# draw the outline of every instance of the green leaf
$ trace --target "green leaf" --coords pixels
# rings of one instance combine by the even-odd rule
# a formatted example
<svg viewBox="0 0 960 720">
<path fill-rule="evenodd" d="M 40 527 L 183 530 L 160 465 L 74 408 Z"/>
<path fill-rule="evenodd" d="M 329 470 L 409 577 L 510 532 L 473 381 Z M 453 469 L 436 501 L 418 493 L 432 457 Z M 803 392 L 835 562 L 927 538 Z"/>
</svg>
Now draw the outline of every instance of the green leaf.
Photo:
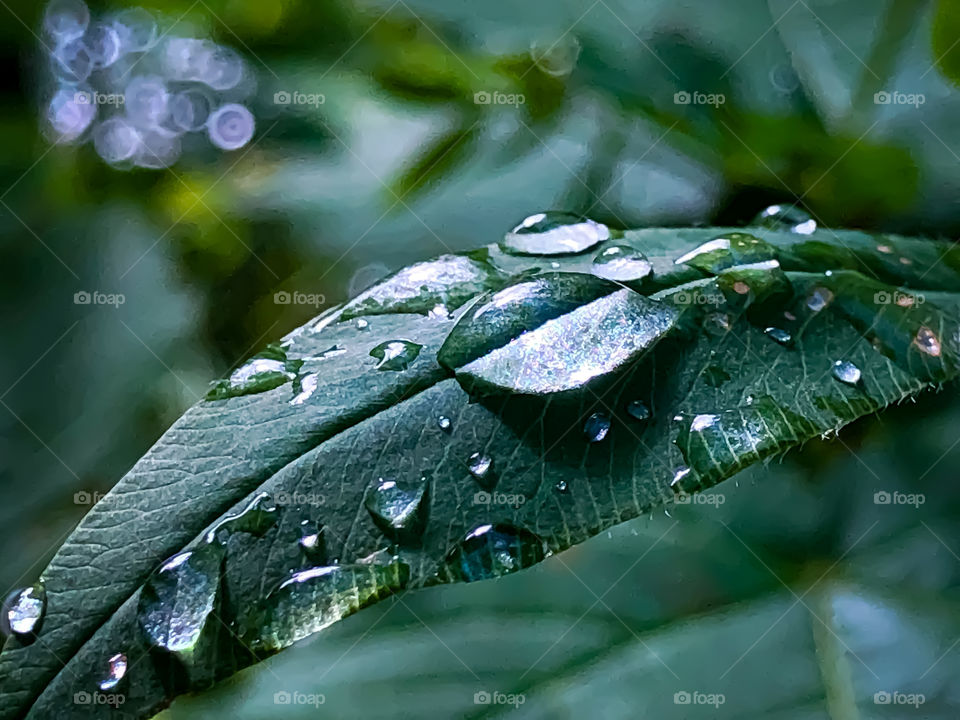
<svg viewBox="0 0 960 720">
<path fill-rule="evenodd" d="M 110 659 L 122 652 L 130 669 L 115 688 L 129 717 L 148 717 L 180 693 L 209 684 L 394 592 L 450 581 L 485 580 L 534 564 L 619 523 L 732 476 L 739 470 L 954 377 L 959 363 L 960 254 L 954 246 L 896 236 L 818 229 L 810 235 L 776 228 L 781 218 L 808 234 L 810 226 L 776 214 L 750 230 L 754 243 L 733 229 L 651 229 L 597 234 L 595 225 L 533 223 L 545 236 L 536 241 L 518 228 L 504 245 L 466 256 L 445 256 L 390 277 L 341 309 L 334 309 L 290 334 L 187 412 L 88 515 L 42 573 L 47 609 L 36 636 L 10 639 L 0 656 L 1 718 L 110 714 L 108 705 L 72 703 L 75 692 L 94 692 L 104 682 Z M 605 257 L 593 262 L 615 244 L 629 257 L 646 256 L 634 280 L 598 280 L 593 271 L 609 273 Z M 543 256 L 518 254 L 523 247 L 561 246 L 582 248 L 580 253 Z"/>
</svg>

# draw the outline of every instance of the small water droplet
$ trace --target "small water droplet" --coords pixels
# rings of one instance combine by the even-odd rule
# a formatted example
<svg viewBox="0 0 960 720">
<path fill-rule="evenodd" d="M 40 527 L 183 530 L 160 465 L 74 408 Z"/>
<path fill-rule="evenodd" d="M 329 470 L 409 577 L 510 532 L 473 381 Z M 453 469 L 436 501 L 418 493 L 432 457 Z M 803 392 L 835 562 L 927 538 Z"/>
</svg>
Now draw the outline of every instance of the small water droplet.
<svg viewBox="0 0 960 720">
<path fill-rule="evenodd" d="M 930 328 L 923 326 L 918 331 L 914 340 L 915 345 L 923 352 L 933 357 L 940 357 L 942 352 L 942 348 L 940 340 Z"/>
<path fill-rule="evenodd" d="M 245 507 L 236 513 L 227 516 L 219 522 L 206 534 L 205 539 L 207 543 L 217 543 L 221 545 L 226 545 L 232 533 L 239 532 L 260 536 L 276 523 L 278 516 L 278 509 L 270 495 L 265 492 L 258 492 Z"/>
<path fill-rule="evenodd" d="M 539 70 L 553 77 L 563 77 L 569 75 L 574 70 L 581 51 L 581 44 L 577 37 L 568 31 L 559 38 L 551 39 L 535 40 L 530 43 L 530 57 Z"/>
<path fill-rule="evenodd" d="M 813 312 L 820 312 L 828 306 L 832 302 L 834 295 L 832 291 L 826 288 L 820 287 L 816 287 L 811 292 L 806 301 L 807 308 Z"/>
<path fill-rule="evenodd" d="M 128 667 L 127 657 L 122 653 L 118 653 L 108 659 L 106 673 L 104 677 L 98 684 L 99 689 L 104 692 L 108 692 L 115 689 L 119 684 L 126 674 Z"/>
<path fill-rule="evenodd" d="M 837 360 L 832 367 L 832 373 L 835 378 L 841 382 L 853 386 L 857 385 L 861 381 L 862 375 L 861 371 L 856 365 L 849 361 Z"/>
<path fill-rule="evenodd" d="M 579 253 L 585 251 L 610 238 L 610 231 L 606 225 L 567 212 L 549 211 L 529 216 L 504 236 L 501 246 L 505 252 L 528 255 L 553 255 Z"/>
<path fill-rule="evenodd" d="M 437 421 L 437 424 L 440 430 L 446 433 L 450 433 L 452 430 L 452 422 L 449 417 L 444 416 L 440 416 Z"/>
<path fill-rule="evenodd" d="M 908 266 L 913 264 L 913 262 L 910 258 L 904 257 L 900 257 L 899 260 L 900 263 Z"/>
<path fill-rule="evenodd" d="M 690 475 L 691 471 L 689 467 L 680 467 L 675 471 L 672 479 L 670 485 L 674 490 L 676 492 L 684 492 L 682 485 L 683 481 Z"/>
<path fill-rule="evenodd" d="M 380 480 L 376 488 L 366 494 L 365 506 L 377 527 L 392 540 L 406 543 L 418 541 L 425 529 L 428 491 L 427 479 L 422 477 L 418 483 L 402 483 L 392 480 Z"/>
<path fill-rule="evenodd" d="M 770 229 L 781 230 L 785 229 L 797 234 L 808 235 L 816 231 L 817 223 L 807 212 L 795 206 L 783 205 L 772 205 L 763 210 L 756 218 L 753 224 Z"/>
<path fill-rule="evenodd" d="M 313 394 L 316 390 L 318 386 L 318 373 L 310 373 L 299 379 L 299 391 L 290 402 L 291 405 L 301 405 L 307 401 Z"/>
<path fill-rule="evenodd" d="M 255 121 L 251 112 L 241 104 L 230 103 L 222 106 L 209 115 L 206 125 L 209 139 L 213 145 L 223 150 L 229 151 L 236 150 L 244 146 L 252 139 L 255 128 Z"/>
<path fill-rule="evenodd" d="M 644 403 L 638 400 L 634 400 L 627 404 L 626 411 L 634 420 L 645 421 L 651 417 L 651 412 L 648 406 Z"/>
<path fill-rule="evenodd" d="M 564 480 L 560 480 L 555 484 L 555 488 L 559 493 L 564 494 L 568 492 L 568 483 Z"/>
<path fill-rule="evenodd" d="M 583 432 L 588 442 L 595 443 L 603 441 L 607 436 L 611 427 L 611 420 L 605 413 L 595 413 L 587 418 L 583 428 Z"/>
<path fill-rule="evenodd" d="M 627 245 L 615 245 L 602 250 L 595 258 L 591 267 L 591 272 L 598 276 L 609 280 L 621 282 L 633 282 L 641 280 L 652 273 L 652 265 L 643 253 Z"/>
<path fill-rule="evenodd" d="M 493 470 L 493 459 L 488 455 L 478 452 L 471 455 L 468 459 L 467 463 L 470 474 L 484 487 L 489 489 L 496 485 L 497 478 Z"/>
<path fill-rule="evenodd" d="M 311 520 L 303 520 L 300 524 L 300 536 L 298 543 L 301 552 L 308 561 L 312 564 L 319 564 L 326 561 L 326 550 L 325 529 L 323 525 Z"/>
<path fill-rule="evenodd" d="M 881 244 L 876 247 L 877 251 L 886 254 L 893 254 L 893 248 L 888 245 Z"/>
<path fill-rule="evenodd" d="M 23 644 L 28 644 L 34 641 L 41 626 L 46 608 L 46 594 L 43 585 L 38 581 L 35 585 L 15 590 L 8 595 L 2 606 L 2 616 L 0 616 L 0 631 L 5 636 L 14 636 Z"/>
<path fill-rule="evenodd" d="M 491 525 L 482 525 L 469 532 L 448 554 L 444 564 L 439 573 L 441 578 L 457 581 L 470 582 L 503 576 L 531 566 L 544 559 L 547 554 L 545 545 L 542 540 L 527 529 L 504 523 Z"/>
<path fill-rule="evenodd" d="M 356 320 L 356 325 L 357 329 L 363 331 L 369 329 L 369 322 L 362 318 Z"/>
<path fill-rule="evenodd" d="M 785 346 L 790 346 L 793 340 L 792 336 L 788 331 L 774 327 L 767 327 L 764 331 L 766 335 L 779 344 Z"/>
<path fill-rule="evenodd" d="M 434 319 L 449 319 L 449 312 L 447 308 L 442 304 L 438 304 L 431 309 L 428 313 L 428 317 Z"/>
<path fill-rule="evenodd" d="M 371 349 L 369 354 L 380 361 L 376 366 L 376 370 L 389 371 L 404 371 L 418 356 L 423 346 L 406 340 L 393 340 L 382 343 Z"/>
</svg>

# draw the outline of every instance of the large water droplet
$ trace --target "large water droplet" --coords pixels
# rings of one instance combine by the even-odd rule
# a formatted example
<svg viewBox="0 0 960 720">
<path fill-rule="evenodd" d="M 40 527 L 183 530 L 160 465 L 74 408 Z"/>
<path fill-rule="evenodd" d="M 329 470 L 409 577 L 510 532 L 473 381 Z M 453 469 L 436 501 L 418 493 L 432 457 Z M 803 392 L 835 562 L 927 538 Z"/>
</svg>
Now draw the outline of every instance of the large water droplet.
<svg viewBox="0 0 960 720">
<path fill-rule="evenodd" d="M 70 143 L 80 138 L 87 130 L 96 118 L 97 110 L 95 105 L 89 102 L 90 93 L 71 88 L 58 90 L 50 101 L 47 111 L 47 121 L 54 134 L 54 141 L 58 143 Z"/>
<path fill-rule="evenodd" d="M 572 254 L 583 252 L 610 238 L 610 231 L 606 225 L 565 212 L 549 211 L 529 216 L 504 236 L 500 244 L 504 251 L 515 254 L 546 256 L 547 255 Z"/>
<path fill-rule="evenodd" d="M 287 358 L 286 350 L 279 343 L 273 343 L 232 373 L 228 379 L 216 381 L 206 395 L 206 400 L 219 400 L 249 394 L 262 392 L 276 388 L 295 379 L 302 365 L 302 360 Z"/>
<path fill-rule="evenodd" d="M 259 654 L 266 655 L 280 650 L 405 587 L 409 580 L 410 566 L 396 559 L 388 564 L 375 563 L 316 567 L 294 573 L 269 595 L 261 608 L 257 622 L 245 631 L 243 639 L 246 645 Z"/>
<path fill-rule="evenodd" d="M 46 609 L 46 592 L 41 582 L 32 586 L 15 590 L 9 594 L 3 603 L 0 618 L 0 631 L 3 635 L 16 637 L 22 644 L 28 644 L 34 641 L 41 628 Z"/>
<path fill-rule="evenodd" d="M 445 416 L 440 416 L 437 421 L 437 424 L 440 430 L 446 433 L 452 432 L 452 423 L 451 419 Z"/>
<path fill-rule="evenodd" d="M 301 552 L 308 561 L 312 564 L 317 564 L 326 562 L 327 556 L 325 530 L 324 526 L 312 520 L 303 520 L 300 525 L 300 536 L 298 543 Z"/>
<path fill-rule="evenodd" d="M 98 683 L 99 689 L 104 692 L 109 692 L 116 689 L 125 676 L 128 668 L 128 663 L 126 655 L 122 653 L 118 653 L 108 659 L 105 675 Z"/>
<path fill-rule="evenodd" d="M 207 128 L 209 139 L 213 145 L 223 150 L 230 151 L 244 147 L 252 138 L 255 130 L 255 121 L 251 112 L 245 106 L 235 103 L 230 103 L 220 107 L 207 117 Z"/>
<path fill-rule="evenodd" d="M 197 88 L 191 88 L 177 93 L 170 98 L 169 105 L 170 119 L 174 126 L 181 130 L 191 132 L 199 131 L 205 127 L 212 108 L 212 100 L 208 94 Z"/>
<path fill-rule="evenodd" d="M 409 366 L 419 355 L 422 346 L 407 340 L 393 340 L 382 343 L 371 349 L 369 354 L 380 361 L 375 368 L 384 371 L 405 371 Z"/>
<path fill-rule="evenodd" d="M 607 436 L 611 427 L 611 421 L 608 415 L 604 413 L 594 413 L 587 418 L 583 428 L 583 432 L 588 442 L 595 443 L 603 441 Z"/>
<path fill-rule="evenodd" d="M 488 490 L 494 488 L 498 479 L 493 467 L 493 460 L 489 455 L 477 452 L 472 454 L 468 459 L 467 463 L 469 472 L 480 485 Z"/>
<path fill-rule="evenodd" d="M 554 77 L 563 77 L 569 75 L 574 70 L 581 51 L 581 45 L 579 39 L 568 31 L 559 38 L 535 40 L 530 43 L 530 56 L 537 67 L 543 72 Z"/>
<path fill-rule="evenodd" d="M 724 270 L 739 265 L 747 265 L 776 260 L 776 252 L 773 247 L 756 236 L 745 233 L 733 232 L 710 240 L 677 259 L 675 264 L 685 264 L 709 274 L 717 274 Z"/>
<path fill-rule="evenodd" d="M 862 374 L 860 370 L 856 365 L 849 361 L 841 360 L 836 360 L 832 367 L 832 375 L 839 381 L 852 386 L 859 384 L 862 378 Z"/>
<path fill-rule="evenodd" d="M 181 656 L 188 662 L 199 649 L 206 636 L 218 630 L 212 626 L 218 622 L 215 616 L 221 580 L 222 548 L 217 545 L 204 545 L 195 550 L 181 553 L 167 560 L 145 583 L 138 602 L 137 620 L 144 637 L 151 646 Z"/>
<path fill-rule="evenodd" d="M 207 543 L 218 543 L 225 546 L 232 534 L 238 532 L 261 536 L 275 524 L 278 518 L 278 509 L 271 496 L 265 492 L 258 492 L 243 509 L 234 514 L 228 515 L 214 526 L 205 537 Z"/>
<path fill-rule="evenodd" d="M 807 212 L 795 206 L 783 205 L 772 205 L 763 210 L 754 221 L 754 225 L 776 230 L 787 230 L 794 233 L 808 235 L 816 231 L 817 223 Z"/>
<path fill-rule="evenodd" d="M 112 17 L 112 23 L 119 36 L 123 53 L 141 52 L 149 49 L 155 45 L 158 39 L 157 25 L 152 15 L 147 11 L 141 8 L 128 8 L 115 13 Z"/>
<path fill-rule="evenodd" d="M 94 69 L 94 62 L 86 45 L 78 38 L 67 42 L 55 48 L 50 58 L 53 75 L 65 83 L 81 83 L 87 81 Z M 72 91 L 69 87 L 65 89 Z"/>
<path fill-rule="evenodd" d="M 366 495 L 365 506 L 374 522 L 383 533 L 396 542 L 405 543 L 418 542 L 426 526 L 428 487 L 427 478 L 422 478 L 418 483 L 404 483 L 392 480 L 380 480 L 378 486 Z"/>
<path fill-rule="evenodd" d="M 813 312 L 820 312 L 828 306 L 832 302 L 834 295 L 829 289 L 821 287 L 815 287 L 810 293 L 807 298 L 806 303 L 807 308 Z"/>
<path fill-rule="evenodd" d="M 506 575 L 531 566 L 543 560 L 547 554 L 544 542 L 529 530 L 509 524 L 481 525 L 472 531 L 449 552 L 438 574 L 439 580 L 471 582 Z"/>
<path fill-rule="evenodd" d="M 124 109 L 127 116 L 133 122 L 139 126 L 148 127 L 160 125 L 167 117 L 170 95 L 165 80 L 159 76 L 138 76 L 131 79 L 124 91 Z"/>
<path fill-rule="evenodd" d="M 635 282 L 641 280 L 652 273 L 652 265 L 643 253 L 627 245 L 614 245 L 603 250 L 596 256 L 591 267 L 591 272 L 598 276 L 609 280 L 621 282 Z"/>
<path fill-rule="evenodd" d="M 914 339 L 915 345 L 924 353 L 933 357 L 940 357 L 942 352 L 942 346 L 940 340 L 930 328 L 923 326 L 918 331 Z"/>
<path fill-rule="evenodd" d="M 89 9 L 82 0 L 52 0 L 46 6 L 43 23 L 45 32 L 53 39 L 56 44 L 62 44 L 70 40 L 80 38 L 85 32 L 89 24 L 90 18 Z"/>
<path fill-rule="evenodd" d="M 140 153 L 142 145 L 142 137 L 136 127 L 124 118 L 119 116 L 115 116 L 105 120 L 94 128 L 93 135 L 94 148 L 98 155 L 108 164 L 117 165 L 130 161 Z"/>
</svg>

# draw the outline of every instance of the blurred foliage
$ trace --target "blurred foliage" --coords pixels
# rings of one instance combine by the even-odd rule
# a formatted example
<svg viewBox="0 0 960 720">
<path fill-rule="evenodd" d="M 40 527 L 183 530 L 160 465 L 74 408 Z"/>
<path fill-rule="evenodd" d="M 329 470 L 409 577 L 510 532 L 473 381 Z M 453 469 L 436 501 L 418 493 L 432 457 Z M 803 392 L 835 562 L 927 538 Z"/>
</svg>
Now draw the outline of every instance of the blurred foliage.
<svg viewBox="0 0 960 720">
<path fill-rule="evenodd" d="M 251 147 L 224 156 L 198 149 L 169 172 L 110 170 L 87 149 L 52 148 L 39 130 L 39 109 L 46 89 L 35 32 L 43 9 L 39 2 L 10 0 L 0 8 L 0 52 L 11 73 L 1 81 L 0 256 L 4 266 L 0 409 L 0 516 L 6 557 L 0 573 L 6 588 L 33 574 L 88 506 L 74 503 L 74 492 L 106 491 L 204 388 L 250 353 L 315 314 L 318 308 L 274 303 L 278 289 L 322 294 L 333 304 L 410 260 L 488 243 L 529 212 L 553 206 L 587 213 L 614 226 L 742 223 L 771 201 L 799 201 L 826 224 L 952 237 L 960 230 L 957 208 L 960 93 L 960 13 L 954 0 L 842 0 L 713 2 L 684 0 L 524 3 L 421 0 L 317 3 L 306 0 L 153 0 L 139 4 L 162 14 L 169 25 L 209 35 L 245 54 L 258 73 L 257 134 Z M 855 427 L 835 446 L 810 447 L 789 471 L 826 493 L 822 478 L 864 474 L 845 449 L 861 449 Z M 574 34 L 581 52 L 569 75 L 551 76 L 529 58 L 530 44 L 562 42 Z M 803 538 L 783 536 L 764 559 L 781 575 L 821 554 Z M 931 458 L 930 448 L 909 445 L 882 466 L 904 481 Z M 816 534 L 832 535 L 853 509 L 825 498 L 808 500 L 825 519 Z M 74 292 L 97 289 L 127 297 L 120 309 L 74 305 Z M 324 105 L 278 108 L 271 99 L 281 89 L 324 93 Z M 720 107 L 674 103 L 675 92 L 724 93 Z M 885 91 L 924 95 L 924 105 L 876 104 L 874 94 Z M 524 95 L 520 106 L 474 103 L 476 92 Z M 769 503 L 790 506 L 788 481 L 770 478 Z M 476 602 L 498 602 L 504 590 L 489 587 Z M 925 432 L 939 439 L 945 426 L 933 425 Z M 123 4 L 93 3 L 95 12 Z M 892 569 L 890 586 L 906 582 Z M 451 598 L 465 603 L 470 589 Z"/>
</svg>

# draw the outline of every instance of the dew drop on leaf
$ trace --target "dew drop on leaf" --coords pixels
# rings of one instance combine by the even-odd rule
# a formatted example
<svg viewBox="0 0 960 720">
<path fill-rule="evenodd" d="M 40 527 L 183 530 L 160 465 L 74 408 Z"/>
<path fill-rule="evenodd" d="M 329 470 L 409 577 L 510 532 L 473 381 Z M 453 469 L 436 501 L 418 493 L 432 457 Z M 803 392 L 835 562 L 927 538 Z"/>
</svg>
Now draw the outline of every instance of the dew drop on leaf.
<svg viewBox="0 0 960 720">
<path fill-rule="evenodd" d="M 652 265 L 643 253 L 627 245 L 615 245 L 602 250 L 595 258 L 591 267 L 591 272 L 599 277 L 618 282 L 633 282 L 641 280 L 652 273 Z"/>
<path fill-rule="evenodd" d="M 848 385 L 855 386 L 861 381 L 862 375 L 861 371 L 856 365 L 849 361 L 837 360 L 832 367 L 832 374 L 837 380 Z"/>
<path fill-rule="evenodd" d="M 122 653 L 118 653 L 108 659 L 105 675 L 98 683 L 99 689 L 104 692 L 108 692 L 114 690 L 125 677 L 128 667 L 128 663 L 126 655 Z"/>
<path fill-rule="evenodd" d="M 295 379 L 303 361 L 297 359 L 289 360 L 285 349 L 279 344 L 273 343 L 241 366 L 226 379 L 216 381 L 206 395 L 206 400 L 219 400 L 271 390 Z"/>
<path fill-rule="evenodd" d="M 792 344 L 793 340 L 791 333 L 780 328 L 774 327 L 769 327 L 764 330 L 766 335 L 779 344 L 788 347 Z"/>
<path fill-rule="evenodd" d="M 381 479 L 376 487 L 366 494 L 365 507 L 379 530 L 392 540 L 407 543 L 416 542 L 422 534 L 426 524 L 428 485 L 426 478 L 421 478 L 417 483 L 408 483 Z"/>
<path fill-rule="evenodd" d="M 278 509 L 271 496 L 265 492 L 258 492 L 243 509 L 234 514 L 228 515 L 214 526 L 207 534 L 205 538 L 207 543 L 214 543 L 225 545 L 233 533 L 240 532 L 261 536 L 277 522 L 278 516 Z"/>
<path fill-rule="evenodd" d="M 809 235 L 816 231 L 817 223 L 808 213 L 798 207 L 787 205 L 772 205 L 763 210 L 754 221 L 754 225 L 776 230 L 787 230 L 796 234 Z"/>
<path fill-rule="evenodd" d="M 610 417 L 603 413 L 594 413 L 588 417 L 584 425 L 583 430 L 584 435 L 589 443 L 597 443 L 603 441 L 609 433 L 611 426 Z"/>
<path fill-rule="evenodd" d="M 418 356 L 423 346 L 406 340 L 391 340 L 378 345 L 371 350 L 369 354 L 380 361 L 375 368 L 382 371 L 401 371 L 406 369 Z"/>
<path fill-rule="evenodd" d="M 628 403 L 626 407 L 627 414 L 632 418 L 639 421 L 647 421 L 651 416 L 651 412 L 648 406 L 640 400 L 635 400 Z"/>
<path fill-rule="evenodd" d="M 38 582 L 35 585 L 15 590 L 8 595 L 2 606 L 2 616 L 0 616 L 0 630 L 4 636 L 17 638 L 22 644 L 28 644 L 35 640 L 42 624 L 46 608 L 46 594 L 43 584 Z"/>
<path fill-rule="evenodd" d="M 547 555 L 545 545 L 542 540 L 529 530 L 510 524 L 503 523 L 482 525 L 469 532 L 448 554 L 438 574 L 440 580 L 470 582 L 503 576 L 531 566 L 543 560 Z"/>
<path fill-rule="evenodd" d="M 555 488 L 559 493 L 564 494 L 568 492 L 568 483 L 564 480 L 560 480 L 555 484 Z"/>
<path fill-rule="evenodd" d="M 318 387 L 318 373 L 310 373 L 298 379 L 299 388 L 295 387 L 296 395 L 290 400 L 290 404 L 295 406 L 304 404 L 311 397 Z"/>
<path fill-rule="evenodd" d="M 356 326 L 358 330 L 364 331 L 369 329 L 369 323 L 366 319 L 360 318 L 356 322 Z"/>
<path fill-rule="evenodd" d="M 452 432 L 452 422 L 450 418 L 445 416 L 440 416 L 437 420 L 437 425 L 442 432 L 448 433 Z"/>
<path fill-rule="evenodd" d="M 502 249 L 506 252 L 515 254 L 543 256 L 565 254 L 574 254 L 583 252 L 610 238 L 610 231 L 606 225 L 567 212 L 550 211 L 530 215 L 505 235 L 500 244 Z"/>
<path fill-rule="evenodd" d="M 326 546 L 324 526 L 312 520 L 303 520 L 300 525 L 300 536 L 298 543 L 300 550 L 303 555 L 310 563 L 315 565 L 321 563 L 326 562 Z"/>
<path fill-rule="evenodd" d="M 832 302 L 834 295 L 828 288 L 818 287 L 813 289 L 807 298 L 806 303 L 807 308 L 813 312 L 819 312 L 826 308 Z"/>
<path fill-rule="evenodd" d="M 915 345 L 924 353 L 933 357 L 940 357 L 942 350 L 941 342 L 936 335 L 930 328 L 923 326 L 918 331 L 914 340 Z"/>
<path fill-rule="evenodd" d="M 479 452 L 471 455 L 467 461 L 469 472 L 480 485 L 489 490 L 496 485 L 497 478 L 493 468 L 493 459 L 488 455 Z"/>
</svg>

